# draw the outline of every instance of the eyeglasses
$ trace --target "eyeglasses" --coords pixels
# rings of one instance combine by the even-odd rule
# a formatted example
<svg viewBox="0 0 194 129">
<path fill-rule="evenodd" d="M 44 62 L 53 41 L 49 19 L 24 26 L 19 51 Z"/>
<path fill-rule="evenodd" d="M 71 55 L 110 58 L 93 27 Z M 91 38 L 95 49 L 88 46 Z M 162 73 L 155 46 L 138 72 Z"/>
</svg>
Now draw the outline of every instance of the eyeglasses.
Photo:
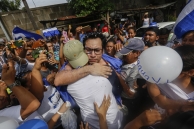
<svg viewBox="0 0 194 129">
<path fill-rule="evenodd" d="M 90 54 L 94 51 L 95 54 L 98 55 L 102 53 L 102 49 L 98 48 L 97 49 L 93 49 L 86 47 L 85 48 L 85 52 L 86 54 Z"/>
</svg>

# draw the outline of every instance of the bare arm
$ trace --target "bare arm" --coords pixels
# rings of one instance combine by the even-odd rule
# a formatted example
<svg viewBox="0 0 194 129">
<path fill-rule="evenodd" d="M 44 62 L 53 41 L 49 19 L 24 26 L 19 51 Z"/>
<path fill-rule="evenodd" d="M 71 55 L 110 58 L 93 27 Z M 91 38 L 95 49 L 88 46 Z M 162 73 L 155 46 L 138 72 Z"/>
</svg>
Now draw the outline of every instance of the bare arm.
<svg viewBox="0 0 194 129">
<path fill-rule="evenodd" d="M 59 53 L 60 65 L 62 66 L 65 61 L 64 58 L 63 52 L 63 48 L 64 44 L 62 39 L 61 37 L 61 41 Z"/>
<path fill-rule="evenodd" d="M 94 106 L 96 111 L 99 118 L 99 121 L 100 129 L 108 129 L 106 118 L 107 111 L 111 103 L 110 101 L 111 101 L 109 94 L 106 100 L 106 96 L 104 96 L 104 98 L 100 107 L 98 107 L 97 103 L 94 103 Z"/>
<path fill-rule="evenodd" d="M 130 91 L 130 88 L 129 87 L 125 82 L 120 75 L 121 74 L 119 74 L 116 72 L 122 87 L 124 92 L 128 95 L 128 96 L 133 97 L 134 93 Z"/>
<path fill-rule="evenodd" d="M 63 85 L 67 85 L 77 81 L 78 80 L 90 74 L 89 73 L 90 66 L 86 66 L 78 69 L 73 69 L 68 65 L 66 65 L 65 70 L 61 71 L 58 73 L 56 75 L 54 83 L 55 83 L 55 86 Z"/>
<path fill-rule="evenodd" d="M 41 73 L 40 74 L 41 64 L 46 61 L 47 61 L 47 57 L 44 53 L 44 50 L 39 56 L 39 58 L 37 58 L 33 68 L 32 70 L 31 77 L 31 85 L 30 90 L 33 95 L 40 101 L 43 99 L 44 95 L 44 90 L 45 88 L 43 84 Z"/>
<path fill-rule="evenodd" d="M 183 104 L 182 102 L 184 101 L 178 101 L 167 98 L 165 97 L 167 96 L 162 95 L 159 89 L 156 85 L 157 84 L 148 83 L 147 86 L 148 91 L 150 96 L 153 100 L 154 102 L 158 104 L 161 108 L 168 109 L 180 109 Z"/>
<path fill-rule="evenodd" d="M 49 127 L 49 129 L 53 129 L 53 128 L 60 117 L 61 115 L 57 113 L 56 112 L 53 116 L 47 123 Z M 68 107 L 66 107 L 66 103 L 64 103 L 60 108 L 58 112 L 61 113 L 63 113 L 67 111 L 68 109 Z"/>
<path fill-rule="evenodd" d="M 36 97 L 31 94 L 27 89 L 19 85 L 17 86 L 15 86 L 11 89 L 18 100 L 21 106 L 21 110 L 20 112 L 22 119 L 25 119 L 26 118 L 32 113 L 36 110 L 37 110 L 40 105 L 40 103 L 36 98 Z M 15 81 L 15 74 L 16 72 L 14 68 L 13 62 L 8 62 L 9 68 L 8 67 L 6 64 L 3 66 L 2 75 L 2 79 L 8 86 L 14 83 Z"/>
<path fill-rule="evenodd" d="M 75 39 L 80 40 L 79 34 L 81 33 L 82 27 L 83 26 L 80 26 L 76 28 L 76 30 Z"/>
<path fill-rule="evenodd" d="M 24 120 L 25 119 L 32 113 L 37 110 L 40 105 L 40 103 L 35 96 L 31 93 L 25 88 L 22 86 L 16 86 L 11 89 L 17 98 L 21 106 L 21 111 L 20 111 L 22 119 Z"/>
<path fill-rule="evenodd" d="M 98 76 L 102 76 L 108 78 L 109 74 L 110 76 L 112 71 L 111 68 L 108 66 L 104 66 L 98 63 L 95 64 L 91 65 L 89 65 L 85 66 L 78 69 L 73 69 L 72 71 L 72 69 L 68 64 L 65 68 L 65 70 L 61 71 L 56 75 L 54 83 L 55 83 L 55 86 L 63 85 L 67 85 L 77 81 L 82 78 L 90 74 L 93 75 Z"/>
<path fill-rule="evenodd" d="M 137 117 L 126 125 L 124 129 L 139 129 L 144 126 L 148 126 L 154 124 L 154 123 L 163 119 L 162 115 L 156 110 L 152 109 L 154 110 L 151 109 L 149 110 L 147 110 L 142 113 Z"/>
</svg>

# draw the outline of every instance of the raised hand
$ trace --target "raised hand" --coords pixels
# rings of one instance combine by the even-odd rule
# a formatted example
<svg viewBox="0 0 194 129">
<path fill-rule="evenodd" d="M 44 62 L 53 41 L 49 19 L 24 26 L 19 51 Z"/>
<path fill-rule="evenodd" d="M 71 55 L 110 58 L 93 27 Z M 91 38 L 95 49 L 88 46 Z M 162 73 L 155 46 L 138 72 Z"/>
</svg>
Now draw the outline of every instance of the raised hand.
<svg viewBox="0 0 194 129">
<path fill-rule="evenodd" d="M 109 95 L 108 95 L 107 99 L 105 95 L 102 102 L 102 103 L 99 108 L 96 102 L 94 102 L 94 107 L 96 111 L 98 116 L 100 117 L 98 118 L 103 117 L 101 118 L 106 118 L 106 114 L 109 107 L 111 103 L 111 99 Z"/>
<path fill-rule="evenodd" d="M 3 65 L 2 70 L 2 77 L 1 75 L 2 80 L 7 84 L 5 85 L 9 85 L 15 82 L 15 78 L 16 72 L 14 65 L 14 62 L 12 61 L 8 61 L 8 65 L 6 64 Z"/>
<path fill-rule="evenodd" d="M 40 70 L 41 69 L 41 65 L 42 63 L 47 61 L 47 55 L 44 53 L 47 52 L 43 50 L 39 55 L 40 56 L 36 59 L 33 69 Z"/>
<path fill-rule="evenodd" d="M 89 125 L 90 124 L 86 123 L 85 128 L 83 122 L 81 122 L 80 127 L 80 129 L 90 129 Z"/>
<path fill-rule="evenodd" d="M 102 76 L 106 78 L 108 78 L 108 76 L 112 74 L 112 70 L 110 66 L 105 66 L 98 63 L 94 63 L 96 64 L 91 65 L 90 70 L 90 74 L 96 76 Z"/>
</svg>

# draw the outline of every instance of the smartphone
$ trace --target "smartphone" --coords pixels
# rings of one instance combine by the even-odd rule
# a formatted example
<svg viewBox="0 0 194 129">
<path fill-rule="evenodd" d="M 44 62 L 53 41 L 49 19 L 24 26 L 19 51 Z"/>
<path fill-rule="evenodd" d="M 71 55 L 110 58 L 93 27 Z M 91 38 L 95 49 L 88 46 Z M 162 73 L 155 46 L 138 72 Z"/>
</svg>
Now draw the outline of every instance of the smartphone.
<svg viewBox="0 0 194 129">
<path fill-rule="evenodd" d="M 63 43 L 65 43 L 69 41 L 69 39 L 66 31 L 63 31 L 62 33 L 64 38 Z"/>
<path fill-rule="evenodd" d="M 82 31 L 86 32 L 91 30 L 91 26 L 87 25 L 88 26 L 83 26 L 82 29 Z"/>
</svg>

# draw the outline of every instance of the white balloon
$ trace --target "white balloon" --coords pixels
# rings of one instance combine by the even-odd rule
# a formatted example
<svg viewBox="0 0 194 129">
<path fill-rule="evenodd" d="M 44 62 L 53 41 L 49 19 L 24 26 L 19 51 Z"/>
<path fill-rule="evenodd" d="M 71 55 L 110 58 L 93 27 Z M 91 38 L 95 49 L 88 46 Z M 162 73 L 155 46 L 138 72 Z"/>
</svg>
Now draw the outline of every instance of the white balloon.
<svg viewBox="0 0 194 129">
<path fill-rule="evenodd" d="M 16 129 L 19 125 L 17 121 L 12 118 L 11 118 L 4 116 L 0 116 L 0 129 Z"/>
<path fill-rule="evenodd" d="M 174 50 L 170 48 L 163 46 L 156 46 L 147 49 L 144 51 L 142 53 L 139 57 L 138 61 L 138 69 L 141 76 L 146 80 L 152 83 L 160 84 L 167 83 L 171 82 L 172 81 L 179 76 L 182 70 L 183 65 L 182 60 L 179 54 Z"/>
</svg>

